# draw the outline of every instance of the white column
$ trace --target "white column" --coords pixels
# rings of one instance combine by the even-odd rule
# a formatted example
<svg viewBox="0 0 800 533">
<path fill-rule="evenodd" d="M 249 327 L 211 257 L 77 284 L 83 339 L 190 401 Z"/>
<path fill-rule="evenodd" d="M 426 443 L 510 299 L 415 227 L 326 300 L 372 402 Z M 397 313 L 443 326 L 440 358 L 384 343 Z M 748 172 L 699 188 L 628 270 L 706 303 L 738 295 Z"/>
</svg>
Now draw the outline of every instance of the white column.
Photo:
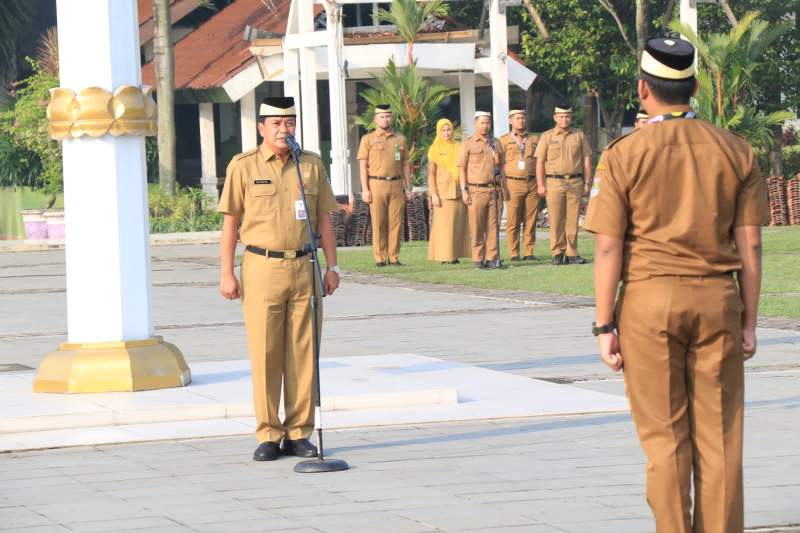
<svg viewBox="0 0 800 533">
<path fill-rule="evenodd" d="M 331 153 L 331 184 L 335 195 L 350 195 L 350 169 L 348 165 L 347 120 L 346 110 L 347 104 L 347 98 L 342 61 L 343 41 L 342 18 L 342 10 L 341 5 L 332 6 L 326 3 L 328 44 L 327 51 L 328 55 L 329 99 L 332 144 Z"/>
<path fill-rule="evenodd" d="M 301 96 L 300 102 L 301 104 L 300 119 L 303 125 L 302 132 L 302 148 L 318 153 L 320 152 L 319 124 L 317 90 L 317 68 L 314 48 L 304 48 L 299 49 L 300 82 Z M 298 9 L 298 26 L 299 32 L 314 32 L 314 2 L 296 2 Z"/>
<path fill-rule="evenodd" d="M 360 170 L 358 161 L 355 152 L 360 143 L 359 130 L 354 124 L 348 124 L 347 133 L 347 145 L 353 149 L 348 151 L 348 156 L 347 156 L 349 172 L 349 195 L 350 197 L 361 192 L 360 177 Z M 353 81 L 346 81 L 346 116 L 350 117 L 357 115 L 357 82 Z"/>
<path fill-rule="evenodd" d="M 489 20 L 490 26 L 491 64 L 493 115 L 493 133 L 496 138 L 509 131 L 509 124 L 508 120 L 509 104 L 507 53 L 507 26 L 505 8 L 500 6 L 500 0 L 492 0 L 490 6 L 490 13 Z"/>
<path fill-rule="evenodd" d="M 150 287 L 151 281 L 144 138 L 140 136 L 105 136 L 98 138 L 82 137 L 63 141 L 67 307 L 68 339 L 69 343 L 86 343 L 148 339 L 153 336 Z M 76 91 L 94 86 L 112 92 L 122 84 L 141 85 L 136 4 L 135 0 L 57 0 L 61 86 Z"/>
<path fill-rule="evenodd" d="M 474 117 L 476 109 L 475 104 L 475 74 L 471 72 L 459 72 L 459 88 L 460 118 L 462 131 L 464 136 L 471 135 L 474 131 Z"/>
<path fill-rule="evenodd" d="M 283 52 L 284 66 L 283 91 L 285 96 L 294 98 L 296 106 L 301 106 L 301 93 L 299 67 L 299 55 L 298 50 L 284 47 Z M 303 138 L 303 127 L 302 120 L 297 120 L 296 138 L 302 140 Z"/>
<path fill-rule="evenodd" d="M 680 0 L 680 5 L 679 10 L 681 22 L 691 27 L 696 34 L 697 32 L 697 0 Z"/>
<path fill-rule="evenodd" d="M 243 152 L 255 149 L 257 146 L 257 119 L 255 95 L 255 88 L 253 90 L 245 94 L 240 100 L 241 131 L 242 147 Z"/>
<path fill-rule="evenodd" d="M 217 186 L 218 182 L 216 164 L 215 128 L 213 108 L 213 103 L 201 103 L 199 106 L 199 119 L 201 162 L 201 186 L 206 195 L 214 201 L 218 201 L 218 193 Z"/>
</svg>

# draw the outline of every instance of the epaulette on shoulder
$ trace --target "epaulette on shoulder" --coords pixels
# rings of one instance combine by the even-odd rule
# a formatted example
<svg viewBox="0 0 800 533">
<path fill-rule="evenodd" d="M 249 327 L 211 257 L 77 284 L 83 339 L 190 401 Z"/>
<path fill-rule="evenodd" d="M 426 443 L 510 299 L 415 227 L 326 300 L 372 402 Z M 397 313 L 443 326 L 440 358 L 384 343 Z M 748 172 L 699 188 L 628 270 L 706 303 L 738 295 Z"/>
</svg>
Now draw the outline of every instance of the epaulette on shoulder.
<svg viewBox="0 0 800 533">
<path fill-rule="evenodd" d="M 257 148 L 235 155 L 232 159 L 232 161 L 237 161 L 244 158 L 254 155 L 258 152 L 258 148 Z"/>
<path fill-rule="evenodd" d="M 625 139 L 626 139 L 635 134 L 641 130 L 634 129 L 620 136 L 613 140 L 605 147 L 604 152 L 610 149 L 617 144 Z"/>
<path fill-rule="evenodd" d="M 306 156 L 310 156 L 317 159 L 322 160 L 321 156 L 317 153 L 309 150 L 302 149 L 302 155 Z"/>
</svg>

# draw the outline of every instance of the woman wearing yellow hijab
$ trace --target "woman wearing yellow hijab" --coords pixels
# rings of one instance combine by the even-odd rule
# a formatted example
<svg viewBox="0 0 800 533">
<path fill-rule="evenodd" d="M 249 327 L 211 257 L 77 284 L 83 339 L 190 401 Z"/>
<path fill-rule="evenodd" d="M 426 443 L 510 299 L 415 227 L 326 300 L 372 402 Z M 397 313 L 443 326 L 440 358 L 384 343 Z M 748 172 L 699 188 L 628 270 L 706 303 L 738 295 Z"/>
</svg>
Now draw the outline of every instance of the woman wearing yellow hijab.
<svg viewBox="0 0 800 533">
<path fill-rule="evenodd" d="M 459 170 L 456 163 L 459 151 L 459 144 L 453 140 L 454 128 L 452 122 L 447 119 L 440 119 L 436 126 L 436 137 L 428 151 L 428 187 L 433 213 L 433 225 L 429 242 L 428 259 L 452 264 L 459 263 L 459 257 L 470 257 L 470 243 L 468 231 L 467 208 L 461 200 L 459 185 Z"/>
</svg>

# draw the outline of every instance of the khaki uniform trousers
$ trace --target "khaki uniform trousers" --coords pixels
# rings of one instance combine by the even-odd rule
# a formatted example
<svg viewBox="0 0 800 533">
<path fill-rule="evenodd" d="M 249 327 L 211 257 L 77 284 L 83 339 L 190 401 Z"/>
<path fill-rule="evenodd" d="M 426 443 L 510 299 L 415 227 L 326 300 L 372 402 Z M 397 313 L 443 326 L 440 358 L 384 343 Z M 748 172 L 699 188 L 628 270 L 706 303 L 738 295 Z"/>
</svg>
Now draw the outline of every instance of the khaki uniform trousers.
<svg viewBox="0 0 800 533">
<path fill-rule="evenodd" d="M 311 282 L 309 273 L 310 263 L 308 256 L 294 259 L 267 258 L 245 251 L 242 264 L 243 306 L 252 371 L 253 401 L 257 424 L 256 437 L 259 442 L 279 442 L 283 436 L 291 440 L 309 437 L 313 431 L 316 390 L 314 378 L 312 324 L 310 309 Z M 278 415 L 282 381 L 285 419 L 282 423 Z M 318 323 L 321 330 L 322 316 L 322 298 L 318 298 Z"/>
<path fill-rule="evenodd" d="M 476 262 L 484 261 L 493 261 L 499 258 L 499 253 L 496 226 L 497 222 L 497 214 L 495 192 L 494 188 L 486 188 L 470 186 L 469 190 L 472 202 L 468 210 L 469 225 L 471 236 L 472 260 Z"/>
<path fill-rule="evenodd" d="M 508 178 L 507 183 L 510 196 L 506 206 L 506 215 L 507 221 L 506 230 L 510 255 L 514 257 L 520 255 L 520 225 L 523 224 L 524 257 L 534 255 L 536 236 L 536 224 L 539 207 L 539 199 L 537 193 L 537 185 L 535 179 L 523 180 Z"/>
<path fill-rule="evenodd" d="M 403 232 L 405 209 L 405 198 L 403 180 L 401 179 L 391 181 L 370 179 L 369 183 L 372 200 L 370 207 L 372 230 L 372 240 L 374 262 L 397 261 Z"/>
<path fill-rule="evenodd" d="M 567 253 L 565 254 L 570 257 L 577 256 L 578 225 L 580 213 L 581 200 L 583 195 L 584 183 L 582 177 L 575 177 L 566 179 L 546 178 L 546 194 L 550 225 L 551 256 Z"/>
<path fill-rule="evenodd" d="M 617 308 L 617 319 L 627 395 L 642 447 L 647 457 L 647 500 L 654 514 L 658 533 L 741 533 L 743 529 L 743 500 L 742 455 L 744 374 L 741 341 L 741 321 L 743 306 L 734 277 L 728 275 L 709 277 L 661 277 L 624 284 Z M 692 481 L 694 485 L 694 526 L 690 517 Z"/>
</svg>

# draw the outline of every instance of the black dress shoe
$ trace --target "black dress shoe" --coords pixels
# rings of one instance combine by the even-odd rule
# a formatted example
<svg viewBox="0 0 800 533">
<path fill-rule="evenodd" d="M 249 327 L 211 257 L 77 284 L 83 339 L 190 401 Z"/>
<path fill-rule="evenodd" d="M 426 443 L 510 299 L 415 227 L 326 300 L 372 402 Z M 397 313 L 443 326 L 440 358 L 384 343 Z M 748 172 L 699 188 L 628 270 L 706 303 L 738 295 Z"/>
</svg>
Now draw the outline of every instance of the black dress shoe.
<svg viewBox="0 0 800 533">
<path fill-rule="evenodd" d="M 285 455 L 287 455 L 308 458 L 317 457 L 318 455 L 317 447 L 312 444 L 308 439 L 304 438 L 295 440 L 291 440 L 284 438 L 281 448 L 281 452 Z"/>
<path fill-rule="evenodd" d="M 475 269 L 484 269 L 486 266 L 484 261 L 478 261 L 474 262 Z"/>
<path fill-rule="evenodd" d="M 451 264 L 460 264 L 460 260 L 458 259 L 454 259 L 454 260 L 449 263 Z"/>
<path fill-rule="evenodd" d="M 502 268 L 502 261 L 499 259 L 498 259 L 490 261 L 486 261 L 486 267 L 484 268 L 491 269 L 498 269 Z"/>
<path fill-rule="evenodd" d="M 375 265 L 377 267 L 385 267 L 387 263 L 384 261 L 380 261 L 382 262 L 376 262 Z"/>
<path fill-rule="evenodd" d="M 567 256 L 566 257 L 566 263 L 569 264 L 586 264 L 587 262 L 585 259 L 578 255 L 573 257 Z"/>
<path fill-rule="evenodd" d="M 563 254 L 559 254 L 554 256 L 553 255 L 552 264 L 557 266 L 565 264 L 565 255 Z"/>
<path fill-rule="evenodd" d="M 510 259 L 511 262 L 519 262 L 523 260 L 518 256 L 512 256 Z"/>
<path fill-rule="evenodd" d="M 280 456 L 278 443 L 274 442 L 264 442 L 259 445 L 255 451 L 253 457 L 253 461 L 271 461 L 275 460 Z"/>
<path fill-rule="evenodd" d="M 528 256 L 524 256 L 523 260 L 528 261 L 533 261 L 537 260 L 537 257 L 533 255 L 526 255 Z"/>
<path fill-rule="evenodd" d="M 403 265 L 398 259 L 397 261 L 388 263 L 391 266 L 403 266 Z"/>
</svg>

